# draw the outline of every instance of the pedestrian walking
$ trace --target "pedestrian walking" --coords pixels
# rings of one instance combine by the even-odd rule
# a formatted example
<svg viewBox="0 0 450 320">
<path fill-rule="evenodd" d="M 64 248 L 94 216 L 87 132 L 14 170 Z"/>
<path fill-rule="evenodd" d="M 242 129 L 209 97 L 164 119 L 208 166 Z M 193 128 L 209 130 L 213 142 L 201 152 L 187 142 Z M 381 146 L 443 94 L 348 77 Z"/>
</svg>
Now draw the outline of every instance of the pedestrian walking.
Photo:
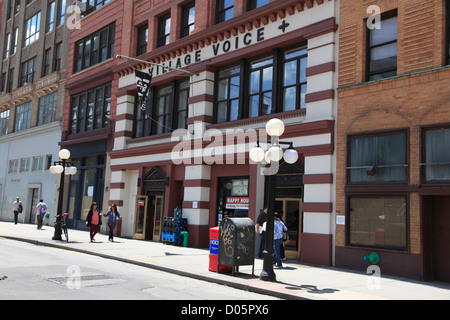
<svg viewBox="0 0 450 320">
<path fill-rule="evenodd" d="M 94 237 L 99 231 L 100 227 L 102 223 L 101 217 L 101 213 L 98 210 L 97 205 L 94 201 L 91 205 L 90 209 L 87 216 L 86 225 L 90 227 L 90 240 L 91 242 L 95 241 Z"/>
<path fill-rule="evenodd" d="M 103 215 L 106 217 L 108 217 L 108 221 L 109 233 L 109 241 L 114 242 L 113 237 L 113 233 L 117 223 L 118 222 L 116 221 L 120 219 L 120 215 L 118 211 L 117 210 L 117 206 L 114 204 L 112 204 L 110 208 L 106 214 Z"/>
<path fill-rule="evenodd" d="M 18 220 L 18 216 L 23 210 L 22 202 L 20 201 L 19 197 L 16 197 L 16 201 L 13 204 L 12 210 L 11 210 L 14 214 L 14 223 L 17 224 Z"/>
<path fill-rule="evenodd" d="M 287 227 L 284 224 L 280 219 L 279 213 L 275 213 L 274 216 L 274 255 L 275 261 L 278 267 L 282 267 L 282 263 L 280 249 L 281 244 L 282 246 L 283 240 L 283 231 L 287 231 Z"/>
<path fill-rule="evenodd" d="M 35 216 L 37 212 L 37 229 L 39 230 L 42 228 L 43 220 L 47 210 L 47 206 L 43 201 L 41 198 L 40 201 L 37 205 L 33 213 Z"/>
<path fill-rule="evenodd" d="M 266 223 L 267 217 L 267 207 L 262 210 L 258 216 L 256 226 L 255 224 L 256 230 L 256 231 L 260 236 L 260 244 L 259 249 L 258 256 L 261 260 L 263 257 L 263 253 L 265 245 L 265 228 L 263 228 L 265 221 Z"/>
</svg>

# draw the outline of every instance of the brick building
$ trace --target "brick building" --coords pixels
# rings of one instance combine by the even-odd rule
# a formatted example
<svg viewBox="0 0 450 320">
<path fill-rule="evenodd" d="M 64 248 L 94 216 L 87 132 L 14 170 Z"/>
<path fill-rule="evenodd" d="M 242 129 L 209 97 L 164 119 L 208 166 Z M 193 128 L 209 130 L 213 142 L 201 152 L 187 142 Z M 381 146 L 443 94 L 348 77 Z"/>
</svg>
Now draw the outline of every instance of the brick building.
<svg viewBox="0 0 450 320">
<path fill-rule="evenodd" d="M 113 150 L 107 154 L 111 157 L 111 177 L 109 202 L 116 202 L 124 216 L 122 223 L 122 235 L 143 239 L 160 240 L 162 216 L 172 216 L 176 207 L 182 208 L 184 217 L 188 219 L 189 246 L 209 247 L 209 228 L 217 226 L 225 216 L 247 216 L 254 220 L 265 204 L 265 176 L 260 174 L 260 165 L 249 161 L 248 150 L 256 144 L 256 139 L 268 140 L 264 130 L 267 121 L 274 117 L 284 120 L 286 128 L 281 140 L 292 141 L 300 156 L 295 165 L 282 164 L 277 175 L 276 206 L 282 211 L 290 231 L 287 253 L 289 257 L 312 263 L 331 265 L 334 227 L 334 162 L 334 137 L 336 109 L 335 91 L 336 87 L 337 25 L 339 1 L 288 0 L 226 1 L 220 0 L 172 1 L 133 1 L 132 5 L 124 7 L 123 42 L 131 45 L 121 47 L 122 55 L 165 66 L 160 67 L 129 60 L 117 64 L 113 69 L 118 86 Z M 137 107 L 135 69 L 153 73 L 150 96 L 144 114 Z M 238 209 L 229 199 L 237 199 L 245 203 Z M 175 67 L 194 73 L 190 75 L 165 67 Z"/>
<path fill-rule="evenodd" d="M 24 205 L 24 213 L 19 222 L 31 223 L 35 221 L 32 212 L 40 197 L 46 202 L 50 211 L 54 212 L 57 181 L 57 175 L 50 174 L 49 167 L 58 156 L 64 100 L 64 86 L 67 69 L 67 55 L 70 30 L 66 26 L 66 2 L 59 0 L 6 0 L 2 2 L 0 39 L 0 53 L 2 57 L 0 68 L 0 194 L 0 219 L 12 222 L 11 206 L 18 195 Z"/>
<path fill-rule="evenodd" d="M 339 78 L 337 136 L 336 215 L 344 222 L 336 226 L 335 265 L 365 270 L 369 264 L 362 257 L 372 252 L 378 253 L 381 273 L 398 275 L 421 279 L 431 279 L 450 281 L 450 262 L 448 254 L 450 222 L 448 212 L 450 201 L 450 66 L 449 54 L 450 24 L 450 1 L 439 0 L 431 1 L 342 1 L 340 13 Z M 374 15 L 381 12 L 380 20 Z"/>
<path fill-rule="evenodd" d="M 112 70 L 116 63 L 115 54 L 119 54 L 121 49 L 124 0 L 103 0 L 101 1 L 83 1 L 84 6 L 80 6 L 81 14 L 78 26 L 71 31 L 69 44 L 67 81 L 66 85 L 64 119 L 62 131 L 61 146 L 68 149 L 71 153 L 71 158 L 78 169 L 78 173 L 67 181 L 65 190 L 69 193 L 63 206 L 69 214 L 69 226 L 76 228 L 85 228 L 85 222 L 87 214 L 92 202 L 97 202 L 99 208 L 106 210 L 108 205 L 109 180 L 107 153 L 112 149 L 114 120 L 116 105 L 116 93 L 117 84 L 114 79 Z"/>
</svg>

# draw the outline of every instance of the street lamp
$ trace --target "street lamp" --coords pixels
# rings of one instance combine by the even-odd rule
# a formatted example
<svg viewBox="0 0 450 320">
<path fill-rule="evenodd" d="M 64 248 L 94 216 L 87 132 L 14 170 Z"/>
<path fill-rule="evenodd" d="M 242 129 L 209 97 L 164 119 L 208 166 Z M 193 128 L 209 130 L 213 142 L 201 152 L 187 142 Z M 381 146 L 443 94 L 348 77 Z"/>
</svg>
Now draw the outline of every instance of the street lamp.
<svg viewBox="0 0 450 320">
<path fill-rule="evenodd" d="M 62 240 L 61 233 L 62 210 L 62 206 L 64 190 L 64 179 L 65 175 L 73 175 L 77 173 L 77 168 L 73 166 L 73 162 L 69 162 L 68 160 L 70 157 L 70 151 L 66 149 L 61 149 L 59 154 L 60 161 L 55 161 L 53 165 L 49 169 L 52 174 L 60 174 L 60 184 L 58 200 L 58 204 L 56 222 L 54 226 L 55 228 L 54 235 L 52 240 Z"/>
<path fill-rule="evenodd" d="M 284 157 L 284 159 L 287 163 L 292 164 L 298 160 L 298 153 L 293 147 L 293 143 L 279 141 L 279 138 L 284 132 L 285 127 L 283 122 L 279 119 L 273 118 L 266 125 L 266 132 L 271 138 L 271 140 L 263 142 L 270 144 L 270 147 L 266 153 L 259 145 L 260 141 L 257 141 L 257 146 L 251 149 L 249 155 L 251 160 L 258 163 L 265 159 L 267 163 L 270 163 L 270 167 L 277 170 L 268 170 L 264 171 L 264 174 L 268 175 L 268 191 L 266 231 L 265 244 L 265 248 L 263 254 L 263 269 L 260 275 L 260 279 L 266 281 L 276 281 L 276 276 L 273 270 L 273 262 L 274 250 L 273 246 L 274 240 L 274 219 L 275 203 L 276 181 L 276 173 L 278 170 L 279 161 Z M 289 147 L 284 153 L 280 145 L 283 144 L 289 145 Z"/>
</svg>

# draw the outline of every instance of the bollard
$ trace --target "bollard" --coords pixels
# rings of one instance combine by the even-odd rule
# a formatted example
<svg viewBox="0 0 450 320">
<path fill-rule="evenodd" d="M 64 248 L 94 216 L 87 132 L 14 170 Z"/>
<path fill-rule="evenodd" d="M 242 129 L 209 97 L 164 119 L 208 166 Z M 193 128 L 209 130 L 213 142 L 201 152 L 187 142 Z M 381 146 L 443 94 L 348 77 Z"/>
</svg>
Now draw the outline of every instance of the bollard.
<svg viewBox="0 0 450 320">
<path fill-rule="evenodd" d="M 181 234 L 183 237 L 183 247 L 188 247 L 188 243 L 189 233 L 186 231 L 182 231 Z"/>
</svg>

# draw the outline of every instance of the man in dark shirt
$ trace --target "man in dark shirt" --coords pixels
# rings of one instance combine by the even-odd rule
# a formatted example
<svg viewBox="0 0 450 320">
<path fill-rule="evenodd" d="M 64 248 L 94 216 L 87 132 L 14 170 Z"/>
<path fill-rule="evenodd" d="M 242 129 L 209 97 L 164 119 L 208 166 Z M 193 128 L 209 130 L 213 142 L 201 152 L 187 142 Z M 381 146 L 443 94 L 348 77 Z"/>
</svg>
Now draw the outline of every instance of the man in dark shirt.
<svg viewBox="0 0 450 320">
<path fill-rule="evenodd" d="M 261 211 L 257 219 L 256 226 L 256 230 L 259 235 L 260 233 L 260 245 L 259 250 L 258 257 L 262 259 L 263 258 L 263 254 L 265 243 L 265 231 L 263 228 L 263 226 L 267 219 L 267 206 L 265 209 Z"/>
</svg>

